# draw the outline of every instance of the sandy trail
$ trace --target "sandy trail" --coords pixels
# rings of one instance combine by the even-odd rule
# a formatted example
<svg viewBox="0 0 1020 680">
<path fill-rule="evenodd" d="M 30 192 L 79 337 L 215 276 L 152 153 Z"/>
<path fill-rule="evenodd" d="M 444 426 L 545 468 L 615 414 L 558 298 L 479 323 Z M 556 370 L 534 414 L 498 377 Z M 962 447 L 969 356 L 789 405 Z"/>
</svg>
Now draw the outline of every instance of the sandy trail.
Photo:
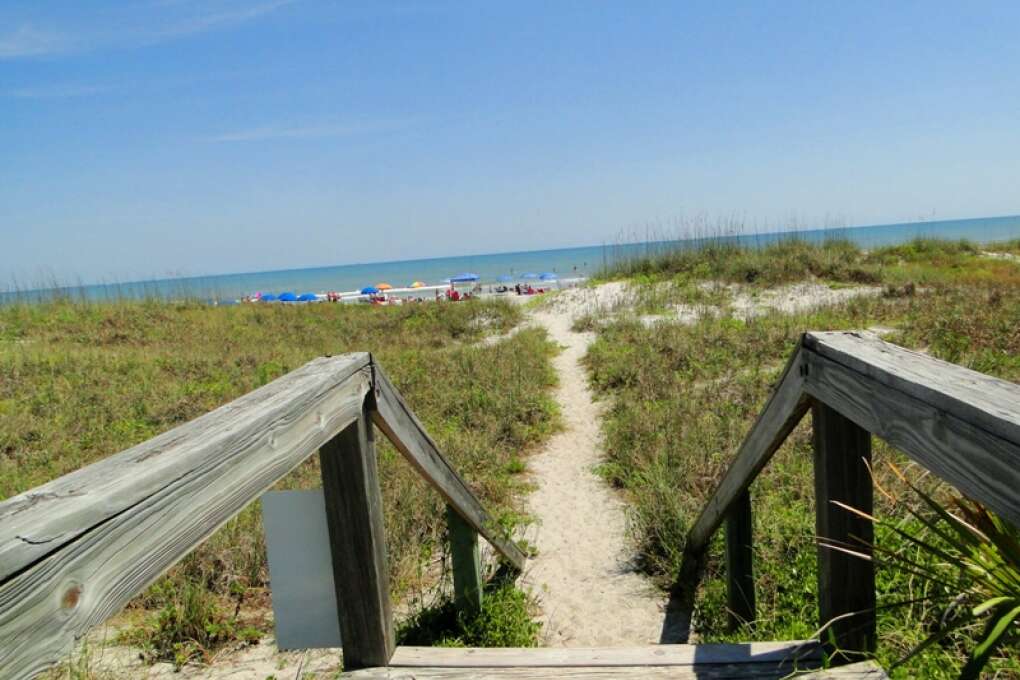
<svg viewBox="0 0 1020 680">
<path fill-rule="evenodd" d="M 565 348 L 554 361 L 560 382 L 555 396 L 562 410 L 565 428 L 528 462 L 538 488 L 530 498 L 530 508 L 539 521 L 533 540 L 539 552 L 529 563 L 523 582 L 540 599 L 545 643 L 550 646 L 618 646 L 657 643 L 661 632 L 664 598 L 645 577 L 633 571 L 628 562 L 633 554 L 626 533 L 625 505 L 592 470 L 600 461 L 599 408 L 593 403 L 581 359 L 594 335 L 571 332 L 572 315 L 556 309 L 544 309 L 532 313 L 533 322 L 547 329 L 551 339 Z"/>
<path fill-rule="evenodd" d="M 626 508 L 619 496 L 594 474 L 593 469 L 601 460 L 600 409 L 593 401 L 581 360 L 595 335 L 570 330 L 575 317 L 588 313 L 612 316 L 633 308 L 633 293 L 624 282 L 610 282 L 598 286 L 565 290 L 530 315 L 529 324 L 544 326 L 552 340 L 565 348 L 553 362 L 560 381 L 556 394 L 566 429 L 550 440 L 543 450 L 529 460 L 537 489 L 530 499 L 531 510 L 539 521 L 534 540 L 539 552 L 530 562 L 523 582 L 540 599 L 546 644 L 552 646 L 617 646 L 659 643 L 666 604 L 665 595 L 629 565 L 635 551 L 626 531 Z M 835 290 L 816 282 L 805 282 L 760 292 L 729 285 L 730 312 L 743 319 L 771 312 L 790 313 L 843 302 L 862 295 L 878 295 L 880 288 L 862 286 Z M 640 317 L 648 325 L 662 322 L 693 323 L 703 314 L 719 314 L 719 307 L 678 305 L 670 314 Z"/>
</svg>

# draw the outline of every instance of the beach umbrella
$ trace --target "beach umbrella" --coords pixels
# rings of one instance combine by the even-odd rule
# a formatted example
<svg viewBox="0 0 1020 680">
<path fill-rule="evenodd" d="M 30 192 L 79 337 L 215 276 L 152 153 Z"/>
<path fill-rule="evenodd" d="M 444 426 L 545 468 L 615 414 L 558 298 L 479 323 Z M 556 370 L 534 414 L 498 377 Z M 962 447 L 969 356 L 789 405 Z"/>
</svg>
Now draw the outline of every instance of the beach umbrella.
<svg viewBox="0 0 1020 680">
<path fill-rule="evenodd" d="M 276 301 L 278 297 L 273 294 L 269 293 L 261 295 L 259 299 L 264 302 Z"/>
<path fill-rule="evenodd" d="M 372 295 L 376 294 L 380 292 L 378 288 L 372 286 L 368 286 L 361 289 L 360 293 L 364 295 Z"/>
<path fill-rule="evenodd" d="M 501 275 L 496 278 L 497 282 L 505 283 L 507 282 L 511 282 L 515 279 L 510 275 Z"/>
<path fill-rule="evenodd" d="M 419 281 L 415 281 L 409 286 L 412 288 L 421 288 L 426 286 L 427 285 L 423 282 Z"/>
<path fill-rule="evenodd" d="M 558 276 L 554 273 L 550 272 L 546 272 L 541 274 L 539 278 L 544 281 L 552 281 L 558 279 Z"/>
<path fill-rule="evenodd" d="M 284 292 L 279 295 L 279 301 L 284 302 L 296 302 L 299 298 L 292 292 Z"/>
<path fill-rule="evenodd" d="M 457 275 L 449 278 L 451 283 L 466 282 L 471 282 L 478 281 L 480 277 L 476 274 L 472 273 L 462 273 Z"/>
<path fill-rule="evenodd" d="M 296 300 L 302 302 L 308 302 L 315 301 L 319 298 L 313 293 L 308 293 L 300 295 Z"/>
<path fill-rule="evenodd" d="M 380 290 L 389 290 L 393 288 L 394 287 L 389 284 L 384 282 L 382 283 L 378 283 L 375 287 Z"/>
<path fill-rule="evenodd" d="M 527 272 L 520 275 L 520 279 L 524 280 L 533 279 L 539 279 L 540 275 L 536 273 L 531 272 Z"/>
</svg>

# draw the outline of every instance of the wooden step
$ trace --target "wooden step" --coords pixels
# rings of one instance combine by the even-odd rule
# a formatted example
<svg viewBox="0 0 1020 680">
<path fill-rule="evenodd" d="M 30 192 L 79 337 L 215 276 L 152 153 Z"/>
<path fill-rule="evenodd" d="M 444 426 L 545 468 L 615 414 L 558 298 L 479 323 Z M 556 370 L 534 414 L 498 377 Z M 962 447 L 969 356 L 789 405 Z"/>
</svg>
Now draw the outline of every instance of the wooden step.
<svg viewBox="0 0 1020 680">
<path fill-rule="evenodd" d="M 819 648 L 815 641 L 790 641 L 731 644 L 676 645 L 653 645 L 638 647 L 610 648 L 462 648 L 398 647 L 388 667 L 365 669 L 345 674 L 346 677 L 364 680 L 436 680 L 474 678 L 517 680 L 548 678 L 667 678 L 717 680 L 742 678 L 762 680 L 783 678 L 795 671 L 816 669 L 822 660 Z M 812 679 L 855 680 L 862 678 L 879 680 L 887 677 L 877 665 L 868 662 L 809 674 Z"/>
</svg>

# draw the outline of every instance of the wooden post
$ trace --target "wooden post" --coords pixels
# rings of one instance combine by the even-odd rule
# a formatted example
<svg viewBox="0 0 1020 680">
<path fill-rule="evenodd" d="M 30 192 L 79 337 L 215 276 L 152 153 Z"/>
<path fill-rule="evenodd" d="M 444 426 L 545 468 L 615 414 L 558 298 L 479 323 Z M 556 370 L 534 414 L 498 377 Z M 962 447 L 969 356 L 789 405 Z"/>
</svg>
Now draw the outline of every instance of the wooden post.
<svg viewBox="0 0 1020 680">
<path fill-rule="evenodd" d="M 868 514 L 872 514 L 873 484 L 868 467 L 871 460 L 871 434 L 824 403 L 817 402 L 812 406 L 816 505 L 816 531 L 820 541 L 846 546 L 852 550 L 870 555 L 874 536 L 871 522 L 833 504 L 836 500 Z M 819 545 L 818 562 L 819 611 L 821 626 L 842 615 L 853 614 L 832 623 L 822 636 L 822 641 L 830 644 L 830 653 L 835 653 L 833 663 L 840 664 L 858 660 L 861 654 L 874 652 L 876 646 L 875 591 L 874 565 L 871 561 Z"/>
<path fill-rule="evenodd" d="M 373 433 L 367 410 L 364 406 L 360 418 L 320 449 L 320 463 L 329 532 L 345 670 L 388 665 L 394 649 L 394 633 L 388 587 L 388 567 Z"/>
<path fill-rule="evenodd" d="M 750 493 L 746 489 L 737 499 L 727 514 L 726 525 L 726 560 L 729 620 L 731 628 L 754 621 L 756 616 L 753 564 L 752 514 Z"/>
<path fill-rule="evenodd" d="M 483 585 L 478 538 L 477 532 L 451 507 L 447 506 L 446 512 L 450 543 L 454 585 L 454 601 L 458 610 L 465 613 L 476 613 L 481 609 Z"/>
</svg>

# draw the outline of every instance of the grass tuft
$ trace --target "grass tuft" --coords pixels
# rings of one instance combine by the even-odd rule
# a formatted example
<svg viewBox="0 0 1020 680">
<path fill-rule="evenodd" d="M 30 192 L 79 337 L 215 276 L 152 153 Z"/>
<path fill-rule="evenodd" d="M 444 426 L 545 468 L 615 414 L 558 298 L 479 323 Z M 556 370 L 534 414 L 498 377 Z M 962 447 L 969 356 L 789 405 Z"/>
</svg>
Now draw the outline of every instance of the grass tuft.
<svg viewBox="0 0 1020 680">
<path fill-rule="evenodd" d="M 398 644 L 416 646 L 471 647 L 537 647 L 541 625 L 532 619 L 531 613 L 534 607 L 525 593 L 516 587 L 512 581 L 497 577 L 486 586 L 480 612 L 467 614 L 458 611 L 451 600 L 445 599 L 436 605 L 423 609 L 401 626 L 397 633 Z"/>
</svg>

